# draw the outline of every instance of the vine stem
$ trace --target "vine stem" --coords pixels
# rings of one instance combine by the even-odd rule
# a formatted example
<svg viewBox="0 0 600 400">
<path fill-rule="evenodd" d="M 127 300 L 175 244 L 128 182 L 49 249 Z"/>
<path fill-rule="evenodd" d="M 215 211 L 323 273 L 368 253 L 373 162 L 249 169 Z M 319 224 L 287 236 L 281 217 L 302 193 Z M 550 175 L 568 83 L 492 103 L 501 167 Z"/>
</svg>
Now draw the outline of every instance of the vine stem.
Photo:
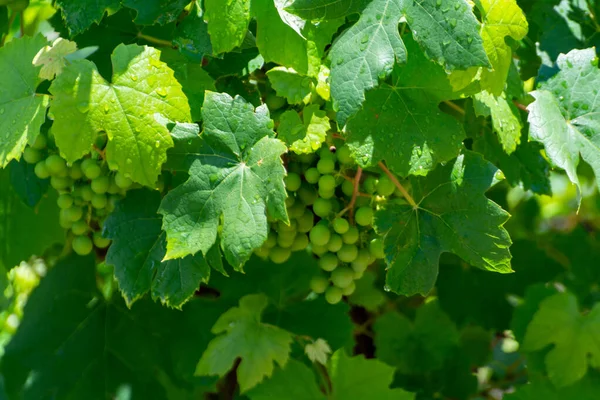
<svg viewBox="0 0 600 400">
<path fill-rule="evenodd" d="M 140 32 L 138 32 L 137 37 L 139 38 L 147 41 L 154 44 L 167 47 L 173 47 L 173 43 L 167 40 L 160 39 L 152 36 L 146 35 Z"/>
<path fill-rule="evenodd" d="M 454 103 L 450 101 L 444 101 L 444 105 L 445 104 L 454 110 L 462 115 L 465 115 L 465 110 L 461 107 Z"/>
<path fill-rule="evenodd" d="M 353 219 L 353 212 L 355 203 L 357 198 L 359 194 L 359 185 L 362 174 L 362 168 L 358 166 L 356 174 L 354 178 L 354 185 L 351 200 L 346 208 L 345 208 L 336 216 L 340 217 L 343 216 L 346 212 L 350 211 L 350 218 Z"/>
<path fill-rule="evenodd" d="M 529 112 L 529 111 L 525 105 L 515 100 L 513 100 L 513 104 L 518 108 L 521 110 L 526 111 L 524 112 Z"/>
<path fill-rule="evenodd" d="M 413 208 L 417 208 L 418 207 L 416 203 L 412 197 L 406 190 L 398 180 L 389 170 L 383 163 L 384 162 L 379 162 L 378 165 L 394 184 L 397 188 L 402 194 L 406 200 Z"/>
</svg>

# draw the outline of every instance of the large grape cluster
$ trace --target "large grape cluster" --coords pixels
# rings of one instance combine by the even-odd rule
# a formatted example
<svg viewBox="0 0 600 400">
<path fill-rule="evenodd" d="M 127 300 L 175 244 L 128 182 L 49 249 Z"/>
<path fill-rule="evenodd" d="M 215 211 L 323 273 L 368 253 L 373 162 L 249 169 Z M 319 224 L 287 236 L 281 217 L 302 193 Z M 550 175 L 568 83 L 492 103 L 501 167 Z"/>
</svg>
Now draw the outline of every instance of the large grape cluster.
<svg viewBox="0 0 600 400">
<path fill-rule="evenodd" d="M 106 143 L 105 137 L 100 136 L 96 143 L 96 148 L 100 151 L 94 153 L 95 158 L 91 155 L 70 165 L 48 144 L 48 138 L 40 133 L 34 143 L 25 149 L 23 156 L 27 163 L 35 164 L 34 171 L 37 177 L 41 179 L 50 179 L 51 186 L 58 191 L 57 205 L 60 209 L 60 223 L 62 227 L 69 230 L 72 236 L 72 248 L 78 255 L 86 255 L 92 252 L 93 248 L 106 249 L 111 241 L 101 236 L 102 227 L 104 219 L 114 208 L 116 202 L 125 195 L 126 191 L 132 187 L 133 182 L 120 172 L 110 172 L 106 164 L 99 155 Z"/>
<path fill-rule="evenodd" d="M 311 289 L 318 294 L 324 293 L 327 301 L 332 304 L 338 303 L 345 296 L 352 294 L 355 289 L 355 280 L 361 278 L 367 268 L 376 260 L 384 257 L 382 239 L 376 235 L 373 228 L 374 214 L 378 205 L 391 196 L 399 195 L 392 180 L 387 175 L 363 171 L 359 174 L 346 146 L 335 147 L 326 145 L 317 154 L 290 156 L 287 160 L 288 173 L 285 180 L 288 196 L 286 203 L 290 222 L 289 226 L 281 221 L 271 223 L 271 230 L 264 245 L 256 250 L 256 254 L 275 263 L 285 263 L 292 253 L 308 249 L 317 257 L 322 273 L 311 280 Z"/>
</svg>

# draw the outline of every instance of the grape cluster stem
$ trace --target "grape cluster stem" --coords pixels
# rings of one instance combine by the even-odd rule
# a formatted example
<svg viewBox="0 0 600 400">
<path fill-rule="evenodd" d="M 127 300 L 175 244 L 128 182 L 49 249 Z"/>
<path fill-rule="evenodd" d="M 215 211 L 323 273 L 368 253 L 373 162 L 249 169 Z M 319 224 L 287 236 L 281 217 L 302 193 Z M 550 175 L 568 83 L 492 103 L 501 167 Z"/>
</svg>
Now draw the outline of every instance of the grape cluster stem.
<svg viewBox="0 0 600 400">
<path fill-rule="evenodd" d="M 384 162 L 379 162 L 378 165 L 383 172 L 387 175 L 397 188 L 402 194 L 408 203 L 414 208 L 418 208 L 418 206 L 412 197 L 406 190 L 398 180 L 389 170 L 383 163 Z"/>
</svg>

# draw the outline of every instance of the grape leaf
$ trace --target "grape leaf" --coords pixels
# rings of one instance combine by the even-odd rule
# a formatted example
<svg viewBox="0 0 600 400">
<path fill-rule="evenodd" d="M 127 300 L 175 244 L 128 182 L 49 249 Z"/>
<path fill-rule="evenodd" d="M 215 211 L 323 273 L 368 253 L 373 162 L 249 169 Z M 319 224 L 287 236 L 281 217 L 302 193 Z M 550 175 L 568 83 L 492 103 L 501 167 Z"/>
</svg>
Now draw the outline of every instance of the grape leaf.
<svg viewBox="0 0 600 400">
<path fill-rule="evenodd" d="M 267 72 L 267 76 L 278 96 L 285 97 L 289 104 L 296 104 L 309 103 L 311 92 L 311 84 L 314 85 L 314 80 L 309 77 L 303 76 L 299 74 L 294 70 L 283 67 L 275 67 Z"/>
<path fill-rule="evenodd" d="M 600 367 L 600 344 L 597 339 L 600 335 L 600 304 L 596 304 L 587 315 L 581 315 L 577 303 L 576 297 L 570 293 L 558 293 L 544 300 L 527 329 L 521 350 L 526 351 L 533 351 L 540 350 L 553 343 L 555 347 L 548 352 L 545 359 L 549 378 L 556 387 L 562 387 L 570 385 L 579 380 L 586 374 L 589 366 L 596 368 Z"/>
<path fill-rule="evenodd" d="M 313 362 L 317 362 L 323 365 L 326 365 L 329 354 L 331 354 L 331 349 L 327 342 L 321 338 L 319 338 L 312 343 L 307 344 L 305 347 L 305 353 L 309 359 Z"/>
<path fill-rule="evenodd" d="M 129 306 L 150 290 L 153 299 L 158 300 L 171 307 L 178 308 L 187 301 L 199 287 L 201 282 L 207 283 L 210 276 L 210 266 L 200 253 L 180 259 L 161 262 L 166 252 L 166 236 L 161 230 L 161 219 L 157 212 L 161 198 L 159 193 L 146 190 L 136 190 L 128 193 L 127 197 L 117 204 L 116 208 L 105 221 L 103 235 L 113 240 L 106 257 L 106 263 L 115 267 L 115 275 L 124 298 Z"/>
<path fill-rule="evenodd" d="M 255 295 L 248 295 L 240 299 L 239 307 L 233 307 L 220 316 L 211 331 L 218 336 L 211 341 L 199 362 L 196 369 L 196 375 L 225 375 L 232 367 L 236 358 L 240 357 L 241 361 L 237 370 L 237 377 L 241 392 L 243 393 L 260 383 L 264 378 L 272 375 L 275 363 L 282 367 L 287 363 L 291 349 L 292 338 L 291 334 L 275 326 L 261 323 L 260 318 L 268 303 L 267 296 L 260 294 Z"/>
<path fill-rule="evenodd" d="M 404 316 L 396 312 L 387 313 L 377 319 L 374 326 L 376 354 L 378 359 L 390 365 L 397 367 L 399 372 L 405 374 L 413 374 L 426 373 L 441 368 L 453 349 L 459 345 L 459 333 L 455 325 L 445 313 L 440 308 L 438 302 L 430 302 L 418 308 L 414 323 Z"/>
<path fill-rule="evenodd" d="M 340 349 L 331 357 L 328 369 L 333 389 L 330 399 L 345 400 L 360 400 L 370 398 L 381 400 L 413 400 L 416 395 L 398 388 L 390 389 L 389 386 L 392 382 L 395 369 L 377 360 L 371 359 L 366 359 L 361 355 L 353 357 L 348 357 L 344 349 Z"/>
<path fill-rule="evenodd" d="M 362 11 L 364 8 L 371 0 L 294 0 L 292 4 L 288 5 L 285 10 L 302 18 L 308 20 L 329 20 L 343 17 Z"/>
<path fill-rule="evenodd" d="M 566 55 L 560 55 L 557 62 L 560 72 L 541 86 L 539 90 L 532 93 L 536 100 L 528 106 L 531 139 L 543 143 L 549 159 L 556 165 L 565 170 L 570 180 L 579 187 L 579 180 L 576 169 L 580 156 L 592 167 L 596 176 L 600 178 L 600 119 L 598 118 L 600 106 L 596 101 L 600 84 L 600 77 L 595 50 L 591 48 L 586 50 L 574 50 Z"/>
<path fill-rule="evenodd" d="M 372 272 L 366 270 L 364 275 L 360 280 L 355 281 L 356 287 L 355 291 L 348 298 L 349 303 L 363 307 L 369 311 L 373 312 L 377 310 L 381 305 L 385 303 L 386 298 L 384 294 L 376 284 L 376 275 Z"/>
<path fill-rule="evenodd" d="M 8 270 L 34 255 L 41 256 L 52 244 L 61 244 L 64 240 L 64 230 L 60 227 L 58 215 L 59 210 L 56 204 L 57 195 L 54 191 L 40 200 L 35 208 L 31 208 L 22 201 L 17 193 L 11 186 L 11 169 L 0 169 L 0 218 L 0 266 Z"/>
<path fill-rule="evenodd" d="M 284 203 L 286 195 L 283 182 L 285 172 L 280 156 L 286 149 L 284 144 L 273 137 L 272 124 L 266 106 L 261 106 L 256 109 L 239 97 L 233 98 L 226 94 L 207 92 L 202 110 L 204 125 L 203 140 L 203 150 L 189 170 L 190 177 L 187 182 L 171 191 L 165 196 L 159 212 L 164 216 L 163 227 L 167 234 L 167 250 L 166 259 L 178 258 L 201 251 L 205 254 L 213 246 L 220 230 L 221 245 L 227 261 L 238 270 L 257 248 L 266 240 L 269 228 L 267 221 L 267 209 L 270 216 L 287 222 L 288 218 Z"/>
<path fill-rule="evenodd" d="M 217 54 L 228 52 L 241 45 L 247 33 L 250 19 L 250 0 L 232 0 L 224 2 L 220 0 L 204 0 L 205 11 L 204 18 L 208 25 L 208 30 L 214 53 Z"/>
<path fill-rule="evenodd" d="M 475 95 L 474 109 L 477 115 L 488 117 L 491 116 L 494 130 L 498 135 L 499 140 L 505 152 L 510 155 L 515 151 L 520 142 L 521 130 L 521 123 L 518 111 L 515 106 L 508 101 L 505 96 L 495 96 L 485 91 Z"/>
<path fill-rule="evenodd" d="M 271 377 L 248 392 L 247 395 L 251 400 L 269 400 L 273 399 L 284 400 L 325 400 L 327 399 L 316 383 L 314 372 L 302 363 L 291 358 L 283 369 L 277 368 Z"/>
<path fill-rule="evenodd" d="M 438 163 L 448 161 L 457 156 L 465 136 L 462 126 L 455 118 L 441 112 L 438 106 L 441 100 L 453 97 L 452 91 L 443 68 L 427 59 L 414 41 L 405 39 L 406 46 L 411 56 L 406 66 L 395 68 L 392 85 L 386 83 L 367 93 L 363 108 L 347 123 L 347 142 L 357 163 L 364 168 L 375 165 L 381 160 L 385 160 L 390 168 L 400 176 L 415 175 L 425 175 L 434 168 Z"/>
<path fill-rule="evenodd" d="M 44 46 L 36 55 L 33 60 L 33 65 L 42 67 L 39 73 L 40 78 L 50 80 L 54 79 L 55 76 L 61 73 L 66 64 L 66 60 L 65 57 L 77 51 L 77 43 L 60 38 L 58 38 L 53 42 L 51 46 Z"/>
<path fill-rule="evenodd" d="M 568 399 L 587 400 L 597 400 L 600 389 L 600 379 L 596 376 L 587 376 L 575 384 L 562 388 L 555 388 L 550 381 L 537 381 L 530 384 L 519 386 L 515 393 L 507 394 L 505 400 L 537 400 L 541 399 L 548 400 L 564 400 Z"/>
<path fill-rule="evenodd" d="M 45 119 L 45 112 L 49 102 L 49 96 L 36 94 L 35 90 L 41 81 L 38 75 L 41 68 L 33 65 L 32 61 L 36 54 L 47 42 L 43 36 L 39 35 L 32 38 L 28 37 L 12 40 L 0 49 L 0 74 L 3 78 L 4 83 L 0 95 L 0 168 L 4 168 L 13 159 L 19 160 L 24 149 L 28 142 L 32 143 L 36 138 Z"/>
<path fill-rule="evenodd" d="M 118 297 L 105 301 L 97 292 L 94 257 L 70 257 L 62 260 L 51 269 L 28 300 L 19 330 L 5 349 L 2 366 L 3 371 L 11 387 L 18 384 L 24 386 L 23 399 L 40 399 L 48 397 L 101 400 L 122 397 L 124 385 L 133 398 L 158 399 L 170 398 L 166 394 L 179 382 L 180 398 L 193 398 L 182 383 L 185 378 L 174 369 L 187 362 L 186 357 L 175 353 L 177 346 L 183 346 L 188 355 L 199 354 L 204 343 L 199 339 L 198 334 L 198 320 L 206 317 L 211 310 L 205 303 L 202 308 L 187 308 L 182 311 L 169 310 L 151 302 L 139 302 L 129 311 Z M 165 343 L 177 343 L 176 346 L 165 346 Z M 189 337 L 184 329 L 195 334 Z M 174 382 L 169 382 L 170 375 Z"/>
<path fill-rule="evenodd" d="M 85 7 L 82 7 L 81 0 L 57 0 L 57 4 L 62 11 L 63 17 L 66 23 L 71 36 L 75 36 L 85 31 L 94 23 L 99 23 L 106 14 L 110 15 L 118 11 L 121 7 L 120 0 L 98 0 L 91 2 L 86 2 Z"/>
<path fill-rule="evenodd" d="M 175 146 L 167 151 L 167 161 L 163 165 L 163 169 L 171 171 L 188 172 L 191 166 L 202 150 L 202 140 L 199 135 L 200 129 L 197 124 L 185 123 L 173 123 L 157 114 L 156 119 L 166 127 L 170 132 Z"/>
<path fill-rule="evenodd" d="M 327 132 L 331 129 L 330 123 L 325 111 L 319 110 L 319 105 L 314 105 L 306 106 L 303 110 L 303 122 L 296 111 L 292 110 L 285 111 L 280 118 L 280 123 L 278 127 L 278 138 L 282 140 L 288 145 L 289 149 L 298 154 L 308 154 L 317 151 L 326 140 L 327 136 Z"/>
<path fill-rule="evenodd" d="M 174 21 L 179 17 L 185 6 L 189 4 L 190 0 L 122 0 L 123 6 L 136 10 L 137 14 L 134 23 L 142 25 L 152 25 L 157 24 L 164 25 Z"/>
<path fill-rule="evenodd" d="M 508 233 L 502 226 L 508 220 L 508 213 L 484 196 L 484 192 L 493 184 L 497 169 L 475 153 L 465 151 L 455 161 L 439 167 L 424 178 L 411 177 L 412 196 L 417 206 L 391 202 L 376 214 L 375 228 L 380 234 L 384 234 L 387 269 L 386 283 L 391 290 L 404 295 L 427 294 L 434 286 L 438 273 L 440 255 L 444 252 L 452 252 L 477 268 L 503 273 L 511 273 L 509 247 L 511 243 Z"/>
<path fill-rule="evenodd" d="M 173 120 L 190 121 L 190 113 L 187 100 L 171 69 L 159 60 L 160 52 L 153 48 L 134 45 L 119 45 L 112 54 L 114 74 L 112 84 L 105 81 L 98 72 L 94 64 L 86 60 L 73 61 L 52 84 L 49 90 L 54 96 L 50 109 L 54 122 L 52 129 L 62 156 L 69 162 L 73 162 L 89 152 L 99 131 L 106 131 L 109 138 L 106 155 L 110 168 L 119 170 L 136 182 L 153 187 L 160 172 L 160 167 L 166 159 L 166 150 L 174 145 L 165 127 L 154 120 L 153 113 L 160 113 Z"/>
<path fill-rule="evenodd" d="M 203 19 L 203 11 L 198 1 L 195 1 L 188 15 L 178 24 L 174 34 L 173 42 L 178 46 L 180 52 L 194 61 L 201 63 L 205 54 L 212 54 L 212 46 L 207 24 Z"/>
<path fill-rule="evenodd" d="M 398 31 L 398 23 L 402 13 L 403 2 L 399 0 L 373 0 L 365 9 L 358 22 L 346 31 L 336 40 L 331 49 L 329 56 L 331 60 L 331 93 L 335 110 L 338 111 L 337 116 L 338 123 L 343 126 L 348 118 L 355 114 L 360 108 L 364 100 L 364 92 L 378 85 L 378 80 L 387 76 L 391 71 L 396 61 L 403 64 L 406 60 L 406 50 Z"/>
</svg>

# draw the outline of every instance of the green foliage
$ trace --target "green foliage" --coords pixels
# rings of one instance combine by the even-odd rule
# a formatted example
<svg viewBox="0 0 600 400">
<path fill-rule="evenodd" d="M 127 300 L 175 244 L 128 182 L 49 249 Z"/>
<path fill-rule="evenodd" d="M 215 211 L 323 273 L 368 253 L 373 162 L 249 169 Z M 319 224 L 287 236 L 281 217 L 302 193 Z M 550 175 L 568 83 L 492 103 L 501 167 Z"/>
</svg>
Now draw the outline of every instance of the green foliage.
<svg viewBox="0 0 600 400">
<path fill-rule="evenodd" d="M 463 0 L 0 0 L 0 398 L 9 400 L 50 399 L 236 399 L 563 400 L 597 400 L 600 389 L 600 241 L 600 167 L 598 110 L 600 6 L 593 0 Z"/>
</svg>

